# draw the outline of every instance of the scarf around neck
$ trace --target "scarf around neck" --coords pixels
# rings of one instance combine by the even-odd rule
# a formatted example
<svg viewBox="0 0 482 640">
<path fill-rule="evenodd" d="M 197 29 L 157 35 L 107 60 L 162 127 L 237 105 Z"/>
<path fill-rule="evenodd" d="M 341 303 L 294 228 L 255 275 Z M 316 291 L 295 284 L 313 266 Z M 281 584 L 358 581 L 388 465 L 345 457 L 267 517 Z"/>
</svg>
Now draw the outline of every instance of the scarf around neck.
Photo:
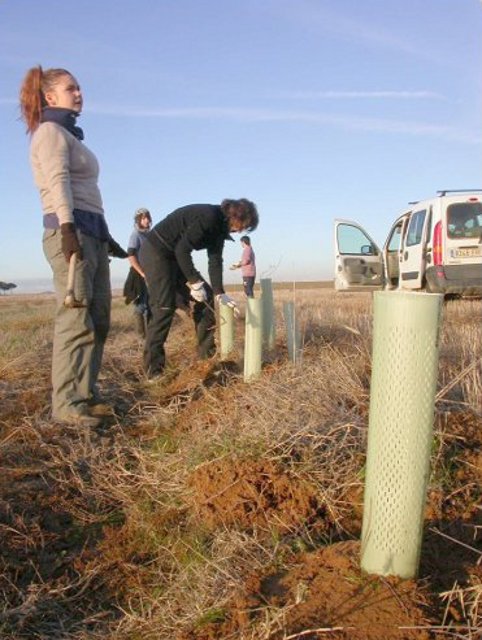
<svg viewBox="0 0 482 640">
<path fill-rule="evenodd" d="M 57 107 L 45 107 L 42 111 L 41 122 L 53 122 L 63 127 L 67 130 L 79 140 L 83 140 L 84 136 L 83 131 L 80 127 L 76 126 L 76 119 L 79 114 L 73 110 Z"/>
</svg>

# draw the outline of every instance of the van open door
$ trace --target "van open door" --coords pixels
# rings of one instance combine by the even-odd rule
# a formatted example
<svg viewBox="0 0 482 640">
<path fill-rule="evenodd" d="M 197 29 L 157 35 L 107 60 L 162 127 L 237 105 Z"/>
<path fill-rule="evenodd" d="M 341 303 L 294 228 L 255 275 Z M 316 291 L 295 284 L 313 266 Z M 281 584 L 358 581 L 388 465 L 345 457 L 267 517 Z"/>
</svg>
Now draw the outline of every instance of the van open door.
<svg viewBox="0 0 482 640">
<path fill-rule="evenodd" d="M 382 254 L 378 247 L 366 232 L 355 222 L 347 220 L 337 219 L 334 222 L 335 268 L 335 275 L 334 282 L 336 291 L 352 291 L 377 290 L 382 289 L 384 283 Z"/>
<path fill-rule="evenodd" d="M 423 285 L 426 266 L 426 255 L 427 237 L 430 227 L 430 213 L 425 206 L 419 209 L 415 209 L 409 212 L 405 216 L 405 221 L 402 233 L 402 243 L 400 249 L 400 261 L 399 265 L 400 273 L 400 284 L 402 289 L 411 290 L 416 290 L 421 289 Z"/>
</svg>

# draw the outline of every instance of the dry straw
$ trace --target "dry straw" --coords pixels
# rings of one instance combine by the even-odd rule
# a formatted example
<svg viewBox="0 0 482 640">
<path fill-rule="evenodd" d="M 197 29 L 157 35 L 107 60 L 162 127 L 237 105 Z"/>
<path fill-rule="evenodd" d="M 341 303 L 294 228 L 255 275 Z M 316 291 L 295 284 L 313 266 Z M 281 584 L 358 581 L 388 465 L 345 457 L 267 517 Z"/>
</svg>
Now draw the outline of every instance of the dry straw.
<svg viewBox="0 0 482 640">
<path fill-rule="evenodd" d="M 304 348 L 302 368 L 289 367 L 283 334 L 281 305 L 292 293 L 275 289 L 277 328 L 275 349 L 265 361 L 260 379 L 246 386 L 238 362 L 200 364 L 195 358 L 195 338 L 189 318 L 177 317 L 167 345 L 170 370 L 158 385 L 147 385 L 141 371 L 142 344 L 135 335 L 131 309 L 114 299 L 113 326 L 107 345 L 101 385 L 107 399 L 116 405 L 116 413 L 98 430 L 81 432 L 56 425 L 49 418 L 49 391 L 52 299 L 43 299 L 34 305 L 10 296 L 2 317 L 4 333 L 0 351 L 2 490 L 2 552 L 0 634 L 6 639 L 58 638 L 79 640 L 196 639 L 208 628 L 221 640 L 329 637 L 350 625 L 307 622 L 290 628 L 291 617 L 311 596 L 309 589 L 281 602 L 258 600 L 249 607 L 248 586 L 271 576 L 290 572 L 305 555 L 337 541 L 359 537 L 371 368 L 371 298 L 360 294 L 335 295 L 331 290 L 297 288 L 296 297 Z M 476 424 L 481 415 L 481 363 L 472 366 L 481 341 L 482 317 L 476 303 L 454 302 L 447 306 L 442 334 L 436 431 L 429 492 L 437 530 L 453 541 L 429 530 L 431 545 L 446 544 L 453 554 L 461 552 L 466 570 L 464 583 L 451 581 L 446 568 L 428 553 L 420 593 L 433 604 L 426 626 L 415 624 L 421 631 L 448 632 L 468 640 L 480 622 L 480 569 L 471 539 L 479 530 L 474 526 L 480 473 L 475 462 Z M 237 352 L 241 353 L 242 333 L 236 332 Z M 454 526 L 462 518 L 464 529 Z"/>
</svg>

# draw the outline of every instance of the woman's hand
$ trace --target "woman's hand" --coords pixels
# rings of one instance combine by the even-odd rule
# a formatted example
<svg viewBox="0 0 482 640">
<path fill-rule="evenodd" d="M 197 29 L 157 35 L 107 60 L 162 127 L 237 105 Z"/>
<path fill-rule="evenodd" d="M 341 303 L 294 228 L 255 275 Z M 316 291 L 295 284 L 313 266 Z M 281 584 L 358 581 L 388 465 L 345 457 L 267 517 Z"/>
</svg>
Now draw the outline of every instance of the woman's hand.
<svg viewBox="0 0 482 640">
<path fill-rule="evenodd" d="M 60 225 L 61 239 L 61 248 L 67 262 L 70 262 L 72 254 L 76 253 L 79 260 L 83 259 L 82 249 L 77 237 L 75 225 L 72 223 L 63 223 Z"/>
</svg>

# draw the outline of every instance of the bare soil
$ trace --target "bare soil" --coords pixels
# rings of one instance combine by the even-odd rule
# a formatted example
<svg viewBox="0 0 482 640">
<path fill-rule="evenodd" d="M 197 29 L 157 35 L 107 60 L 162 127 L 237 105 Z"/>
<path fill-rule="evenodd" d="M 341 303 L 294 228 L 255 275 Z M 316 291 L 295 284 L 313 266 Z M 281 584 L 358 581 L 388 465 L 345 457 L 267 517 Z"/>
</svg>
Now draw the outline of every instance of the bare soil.
<svg viewBox="0 0 482 640">
<path fill-rule="evenodd" d="M 458 413 L 448 416 L 440 416 L 459 457 L 471 461 L 455 470 L 458 488 L 449 496 L 434 492 L 430 493 L 426 511 L 427 520 L 420 575 L 425 577 L 417 581 L 363 575 L 360 571 L 359 540 L 336 542 L 313 551 L 293 554 L 289 569 L 264 575 L 249 575 L 243 590 L 234 597 L 225 620 L 185 637 L 197 640 L 243 637 L 243 630 L 261 610 L 280 611 L 279 632 L 270 634 L 270 640 L 333 638 L 360 640 L 451 638 L 455 637 L 476 638 L 482 631 L 479 625 L 474 629 L 457 628 L 457 622 L 465 617 L 464 602 L 456 598 L 447 606 L 434 595 L 467 582 L 469 575 L 478 584 L 482 584 L 480 532 L 482 524 L 480 497 L 482 482 L 482 420 L 470 413 Z M 281 530 L 291 530 L 302 522 L 316 524 L 312 532 L 329 531 L 334 525 L 314 488 L 300 482 L 269 463 L 225 460 L 201 470 L 191 479 L 194 490 L 191 503 L 201 521 L 210 526 L 229 526 L 234 521 L 249 529 L 266 527 L 268 521 L 276 523 Z M 355 537 L 361 534 L 362 508 L 362 493 L 359 487 L 348 496 L 354 507 L 345 526 Z M 454 629 L 438 629 L 441 620 L 452 620 Z"/>
<path fill-rule="evenodd" d="M 1 639 L 174 638 L 178 640 L 217 640 L 263 638 L 267 640 L 315 640 L 323 638 L 354 640 L 445 640 L 457 638 L 472 640 L 482 637 L 482 509 L 482 418 L 471 408 L 457 403 L 437 405 L 435 427 L 439 444 L 433 466 L 439 480 L 431 482 L 426 509 L 421 566 L 417 580 L 363 575 L 360 570 L 360 537 L 362 517 L 363 485 L 357 476 L 347 480 L 337 499 L 345 508 L 335 512 L 315 481 L 278 457 L 269 458 L 246 452 L 223 454 L 185 470 L 185 491 L 181 503 L 156 512 L 158 532 L 197 526 L 208 539 L 214 532 L 235 530 L 273 549 L 272 562 L 236 567 L 243 578 L 224 589 L 223 607 L 177 628 L 152 630 L 152 626 L 122 632 L 122 622 L 131 611 L 133 593 L 153 580 L 149 569 L 158 560 L 152 542 L 140 538 L 119 493 L 94 489 L 97 470 L 109 469 L 125 445 L 149 448 L 163 438 L 164 447 L 177 438 L 190 438 L 195 418 L 203 417 L 205 428 L 218 428 L 220 417 L 211 413 L 215 401 L 230 407 L 235 387 L 240 385 L 241 368 L 235 363 L 195 363 L 182 319 L 178 321 L 179 342 L 178 357 L 186 361 L 157 392 L 143 386 L 139 369 L 139 346 L 127 319 L 114 323 L 112 345 L 107 351 L 103 391 L 116 410 L 99 429 L 82 432 L 49 421 L 50 343 L 48 337 L 38 343 L 36 351 L 22 354 L 0 369 L 0 590 L 4 604 L 0 608 L 0 635 Z M 357 413 L 366 422 L 367 406 L 354 402 L 345 411 Z M 267 376 L 279 366 L 275 360 L 265 366 Z M 137 620 L 149 618 L 149 612 L 136 611 Z M 131 468 L 139 465 L 131 450 Z M 149 416 L 161 408 L 154 423 Z"/>
</svg>

